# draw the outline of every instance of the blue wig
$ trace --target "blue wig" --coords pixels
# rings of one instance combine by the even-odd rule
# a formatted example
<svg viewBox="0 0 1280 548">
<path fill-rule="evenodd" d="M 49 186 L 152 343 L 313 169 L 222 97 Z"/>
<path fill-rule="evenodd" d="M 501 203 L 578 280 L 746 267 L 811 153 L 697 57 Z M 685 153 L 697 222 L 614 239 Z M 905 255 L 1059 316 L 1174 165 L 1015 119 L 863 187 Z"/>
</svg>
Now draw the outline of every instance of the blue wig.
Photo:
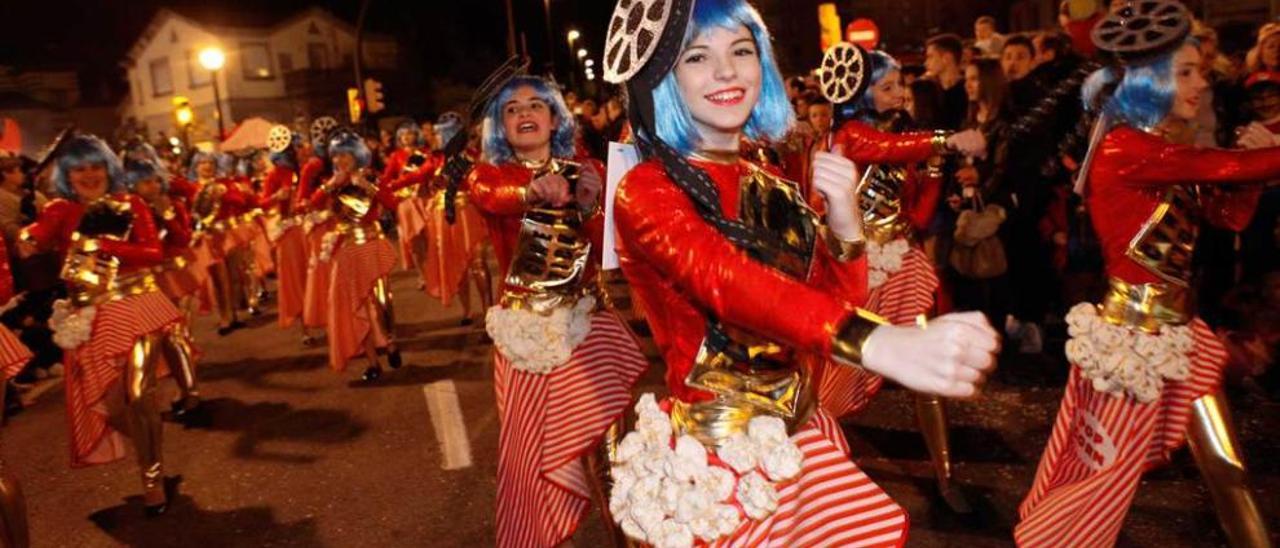
<svg viewBox="0 0 1280 548">
<path fill-rule="evenodd" d="M 74 169 L 89 165 L 98 164 L 105 166 L 109 180 L 108 193 L 119 193 L 125 191 L 123 170 L 120 160 L 116 154 L 112 152 L 108 145 L 98 137 L 90 135 L 77 135 L 67 142 L 56 161 L 52 177 L 55 189 L 62 197 L 69 199 L 79 199 L 69 182 L 69 173 Z"/>
<path fill-rule="evenodd" d="M 355 132 L 348 130 L 337 130 L 333 134 L 327 145 L 330 160 L 342 154 L 350 154 L 356 161 L 357 167 L 362 168 L 368 167 L 373 159 L 371 153 L 363 138 Z"/>
<path fill-rule="evenodd" d="M 410 134 L 414 136 L 414 146 L 421 146 L 425 143 L 425 139 L 419 126 L 413 122 L 403 122 L 397 129 L 395 133 L 395 142 L 394 144 L 397 148 L 401 147 L 400 143 L 403 135 Z"/>
<path fill-rule="evenodd" d="M 860 108 L 874 112 L 875 106 L 871 88 L 879 84 L 886 76 L 895 71 L 900 71 L 901 66 L 892 56 L 885 52 L 877 50 L 867 52 L 867 59 L 870 70 L 870 76 L 868 88 L 860 100 Z"/>
<path fill-rule="evenodd" d="M 222 168 L 218 155 L 215 153 L 196 150 L 192 156 L 189 163 L 188 172 L 188 178 L 193 181 L 198 180 L 197 166 L 201 163 L 206 161 L 213 162 L 215 169 L 215 177 L 221 176 L 225 173 Z"/>
<path fill-rule="evenodd" d="M 572 158 L 576 156 L 575 149 L 576 120 L 570 112 L 560 92 L 544 79 L 532 76 L 521 76 L 513 79 L 499 92 L 486 108 L 483 129 L 483 147 L 485 160 L 491 163 L 498 164 L 515 161 L 516 157 L 507 137 L 503 120 L 504 107 L 518 89 L 525 86 L 533 88 L 538 98 L 545 102 L 551 110 L 553 121 L 556 125 L 551 134 L 551 153 L 554 158 Z"/>
<path fill-rule="evenodd" d="M 270 158 L 272 165 L 286 168 L 294 170 L 298 169 L 297 150 L 302 142 L 302 136 L 296 132 L 292 132 L 291 142 L 289 147 L 283 151 L 271 153 Z"/>
<path fill-rule="evenodd" d="M 124 182 L 126 187 L 131 191 L 136 189 L 137 184 L 147 180 L 156 179 L 160 184 L 163 192 L 168 192 L 169 186 L 165 170 L 159 165 L 153 161 L 130 158 L 125 160 L 124 167 Z"/>
<path fill-rule="evenodd" d="M 433 128 L 439 137 L 441 145 L 449 143 L 462 129 L 463 125 L 461 117 L 455 113 L 451 112 L 447 112 L 439 117 Z"/>
<path fill-rule="evenodd" d="M 1163 121 L 1172 109 L 1176 86 L 1173 59 L 1180 48 L 1148 61 L 1127 65 L 1123 71 L 1115 68 L 1104 68 L 1093 73 L 1083 85 L 1082 92 L 1085 109 L 1095 112 L 1099 106 L 1103 112 L 1112 118 L 1113 123 L 1122 124 L 1148 131 Z M 1199 46 L 1198 40 L 1191 38 L 1182 45 Z M 1114 90 L 1108 98 L 1103 95 L 1114 84 Z M 1101 105 L 1097 105 L 1099 100 L 1106 101 Z"/>
<path fill-rule="evenodd" d="M 696 0 L 691 21 L 681 45 L 682 50 L 702 34 L 714 28 L 735 30 L 744 25 L 751 32 L 757 48 L 762 70 L 762 77 L 760 97 L 747 122 L 745 129 L 746 136 L 753 141 L 778 141 L 785 137 L 795 121 L 794 111 L 787 98 L 784 82 L 777 67 L 771 43 L 771 36 L 758 12 L 744 0 Z M 691 114 L 681 95 L 673 69 L 653 92 L 656 131 L 659 138 L 682 154 L 689 154 L 697 148 L 701 139 Z"/>
</svg>

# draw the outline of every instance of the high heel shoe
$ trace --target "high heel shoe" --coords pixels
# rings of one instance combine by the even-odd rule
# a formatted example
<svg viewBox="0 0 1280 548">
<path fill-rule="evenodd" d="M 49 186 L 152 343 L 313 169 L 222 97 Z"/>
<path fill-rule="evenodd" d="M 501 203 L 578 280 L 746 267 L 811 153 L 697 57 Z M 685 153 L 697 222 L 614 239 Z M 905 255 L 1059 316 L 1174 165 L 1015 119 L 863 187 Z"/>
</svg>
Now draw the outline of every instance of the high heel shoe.
<svg viewBox="0 0 1280 548">
<path fill-rule="evenodd" d="M 403 363 L 401 353 L 398 349 L 388 351 L 388 363 L 391 369 L 399 369 Z"/>
<path fill-rule="evenodd" d="M 369 382 L 377 381 L 382 377 L 382 370 L 380 366 L 375 365 L 366 369 L 362 376 L 362 380 Z"/>
</svg>

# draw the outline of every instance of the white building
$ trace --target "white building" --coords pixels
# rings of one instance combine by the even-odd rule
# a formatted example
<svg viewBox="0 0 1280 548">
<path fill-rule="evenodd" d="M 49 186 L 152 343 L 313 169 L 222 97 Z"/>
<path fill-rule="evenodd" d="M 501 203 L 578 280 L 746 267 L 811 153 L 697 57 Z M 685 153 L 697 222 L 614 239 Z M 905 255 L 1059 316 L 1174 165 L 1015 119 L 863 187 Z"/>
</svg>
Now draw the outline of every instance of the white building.
<svg viewBox="0 0 1280 548">
<path fill-rule="evenodd" d="M 198 139 L 215 133 L 213 76 L 198 63 L 197 54 L 206 47 L 218 47 L 227 53 L 225 67 L 217 73 L 225 127 L 229 132 L 236 122 L 257 115 L 276 122 L 291 123 L 297 118 L 323 114 L 337 115 L 345 109 L 345 88 L 354 84 L 351 67 L 355 46 L 355 28 L 321 8 L 310 8 L 274 25 L 229 27 L 205 24 L 171 9 L 161 9 L 132 47 L 123 63 L 131 90 L 121 109 L 122 119 L 134 118 L 144 123 L 153 135 L 159 132 L 175 135 L 174 97 L 186 97 L 195 111 L 196 122 L 192 129 Z M 363 66 L 372 73 L 394 69 L 397 63 L 397 46 L 392 39 L 365 34 Z"/>
</svg>

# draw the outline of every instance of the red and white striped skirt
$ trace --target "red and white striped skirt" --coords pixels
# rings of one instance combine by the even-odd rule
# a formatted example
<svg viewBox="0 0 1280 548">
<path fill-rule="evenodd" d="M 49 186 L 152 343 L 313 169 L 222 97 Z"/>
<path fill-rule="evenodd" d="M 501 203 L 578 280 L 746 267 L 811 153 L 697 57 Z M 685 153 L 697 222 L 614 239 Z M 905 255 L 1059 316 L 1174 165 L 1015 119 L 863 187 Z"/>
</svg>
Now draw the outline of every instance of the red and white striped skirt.
<svg viewBox="0 0 1280 548">
<path fill-rule="evenodd" d="M 4 389 L 3 383 L 6 379 L 16 377 L 33 357 L 32 352 L 19 340 L 17 336 L 5 327 L 0 324 L 0 390 Z"/>
<path fill-rule="evenodd" d="M 805 455 L 800 475 L 780 488 L 778 509 L 762 521 L 748 521 L 732 535 L 717 542 L 716 546 L 777 546 L 798 547 L 821 546 L 864 547 L 902 547 L 907 540 L 908 517 L 905 511 L 885 493 L 851 461 L 848 446 L 838 422 L 823 410 L 819 412 L 791 438 Z"/>
<path fill-rule="evenodd" d="M 252 253 L 255 274 L 260 277 L 264 277 L 276 271 L 276 267 L 272 244 L 268 236 L 271 225 L 279 224 L 280 220 L 279 216 L 260 216 L 246 223 L 249 227 L 250 237 L 248 244 L 248 248 Z"/>
<path fill-rule="evenodd" d="M 125 456 L 124 435 L 110 428 L 105 397 L 112 385 L 121 379 L 125 362 L 136 341 L 150 334 L 166 330 L 182 321 L 181 313 L 164 294 L 156 291 L 98 305 L 93 322 L 91 338 L 73 351 L 65 351 L 63 359 L 66 371 L 66 399 L 70 426 L 72 466 L 78 467 L 112 462 Z"/>
<path fill-rule="evenodd" d="M 516 369 L 501 353 L 495 352 L 495 388 L 501 424 L 497 488 L 497 546 L 557 546 L 572 536 L 590 507 L 591 487 L 581 457 L 597 447 L 607 429 L 622 415 L 632 401 L 631 388 L 648 364 L 634 335 L 614 312 L 604 312 L 593 315 L 590 334 L 574 351 L 569 361 L 547 374 L 533 374 Z"/>
<path fill-rule="evenodd" d="M 303 316 L 304 326 L 311 328 L 325 327 L 328 319 L 328 301 L 330 278 L 332 271 L 332 261 L 320 261 L 324 238 L 331 228 L 337 224 L 333 221 L 328 221 L 312 227 L 305 235 L 308 254 L 308 269 L 306 275 L 304 293 Z"/>
<path fill-rule="evenodd" d="M 940 283 L 933 264 L 919 247 L 913 246 L 904 256 L 902 268 L 889 277 L 883 285 L 871 291 L 865 309 L 885 317 L 894 325 L 915 326 L 917 316 L 929 313 L 933 305 L 933 297 Z M 828 363 L 819 390 L 819 399 L 824 410 L 834 417 L 841 418 L 857 413 L 865 407 L 882 386 L 883 378 L 861 368 L 843 367 Z"/>
<path fill-rule="evenodd" d="M 472 259 L 485 243 L 488 233 L 478 209 L 467 202 L 467 195 L 461 192 L 456 200 L 457 214 L 454 224 L 447 223 L 444 213 L 444 192 L 442 191 L 431 198 L 425 209 L 427 217 L 427 230 L 430 240 L 425 268 L 428 295 L 441 300 L 443 306 L 448 306 L 459 291 Z"/>
<path fill-rule="evenodd" d="M 365 337 L 378 336 L 377 347 L 387 346 L 385 335 L 372 327 L 374 318 L 370 318 L 366 304 L 371 297 L 377 281 L 390 275 L 394 269 L 396 261 L 395 250 L 389 241 L 384 238 L 377 238 L 362 244 L 356 244 L 344 238 L 338 244 L 332 260 L 327 310 L 328 314 L 327 323 L 330 365 L 335 371 L 342 371 L 351 358 L 363 353 Z"/>
<path fill-rule="evenodd" d="M 293 226 L 284 232 L 276 242 L 277 284 L 277 304 L 279 326 L 283 328 L 291 327 L 303 314 L 306 291 L 308 264 L 308 254 L 306 237 L 302 226 Z"/>
<path fill-rule="evenodd" d="M 426 230 L 427 224 L 424 209 L 424 198 L 413 196 L 402 200 L 398 203 L 396 214 L 398 239 L 403 269 L 423 271 L 423 265 L 417 263 L 413 253 L 413 241 L 420 237 L 426 237 Z"/>
<path fill-rule="evenodd" d="M 205 289 L 208 275 L 207 263 L 197 260 L 195 251 L 189 251 L 181 255 L 183 262 L 181 268 L 172 262 L 168 262 L 164 268 L 156 275 L 156 281 L 162 293 L 176 303 L 189 296 L 198 294 Z"/>
<path fill-rule="evenodd" d="M 1167 462 L 1170 454 L 1184 443 L 1194 401 L 1217 390 L 1228 355 L 1222 343 L 1203 321 L 1196 319 L 1192 324 L 1194 342 L 1191 375 L 1186 381 L 1167 381 L 1159 400 L 1145 405 L 1129 397 L 1120 398 L 1094 390 L 1090 381 L 1082 377 L 1078 367 L 1073 365 L 1063 401 L 1030 493 L 1018 509 L 1022 519 L 1013 532 L 1018 546 L 1109 546 L 1115 543 L 1143 472 Z"/>
</svg>

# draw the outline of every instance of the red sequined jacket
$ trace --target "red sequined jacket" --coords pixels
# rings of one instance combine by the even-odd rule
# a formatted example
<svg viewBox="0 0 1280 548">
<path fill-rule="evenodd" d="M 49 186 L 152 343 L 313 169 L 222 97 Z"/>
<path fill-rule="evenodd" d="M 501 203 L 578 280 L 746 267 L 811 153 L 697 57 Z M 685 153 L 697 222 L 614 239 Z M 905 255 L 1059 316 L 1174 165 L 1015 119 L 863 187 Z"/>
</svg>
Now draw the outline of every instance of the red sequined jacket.
<svg viewBox="0 0 1280 548">
<path fill-rule="evenodd" d="M 480 163 L 473 168 L 466 182 L 471 200 L 481 212 L 486 221 L 499 263 L 500 272 L 505 273 L 512 261 L 526 206 L 524 189 L 532 182 L 534 171 L 515 162 L 498 165 Z M 592 279 L 601 258 L 600 250 L 603 239 L 603 215 L 594 215 L 583 228 L 592 244 L 590 267 L 583 279 Z M 580 158 L 574 161 L 593 166 L 602 177 L 606 173 L 603 164 L 598 161 L 586 158 Z"/>
<path fill-rule="evenodd" d="M 831 342 L 837 329 L 867 297 L 867 269 L 865 257 L 842 263 L 819 241 L 807 280 L 799 280 L 752 259 L 699 216 L 692 201 L 672 182 L 659 162 L 651 161 L 637 166 L 622 181 L 614 203 L 621 265 L 635 295 L 646 312 L 655 339 L 665 360 L 667 386 L 674 396 L 688 403 L 712 399 L 712 395 L 684 385 L 704 338 L 709 314 L 729 326 L 746 330 L 798 351 L 811 364 L 825 363 L 831 351 Z M 718 187 L 723 210 L 731 219 L 737 215 L 742 179 L 751 167 L 745 162 L 730 164 L 691 160 L 693 164 L 706 170 Z"/>
<path fill-rule="evenodd" d="M 1228 188 L 1221 184 L 1260 182 L 1280 178 L 1280 148 L 1243 151 L 1211 149 L 1172 143 L 1160 137 L 1122 125 L 1108 133 L 1097 152 L 1089 174 L 1085 196 L 1095 230 L 1101 242 L 1107 274 L 1133 284 L 1161 282 L 1160 278 L 1127 256 L 1130 244 L 1141 231 L 1158 207 L 1166 190 L 1175 185 L 1208 185 L 1202 194 L 1203 218 L 1212 225 L 1238 231 L 1248 224 L 1256 208 L 1262 189 L 1260 185 L 1249 188 Z"/>
<path fill-rule="evenodd" d="M 266 210 L 280 213 L 285 216 L 292 215 L 294 203 L 292 199 L 293 195 L 297 189 L 297 176 L 293 169 L 275 164 L 269 172 L 263 183 L 258 199 L 259 204 Z M 282 190 L 286 191 L 286 198 L 282 201 L 275 200 L 275 195 Z"/>
<path fill-rule="evenodd" d="M 162 262 L 164 257 L 161 242 L 155 222 L 148 206 L 140 197 L 127 194 L 115 194 L 111 197 L 118 201 L 128 201 L 133 214 L 129 236 L 126 241 L 117 241 L 105 238 L 100 240 L 101 252 L 119 259 L 122 274 L 154 266 Z M 80 202 L 61 198 L 52 201 L 41 211 L 36 221 L 22 230 L 22 237 L 35 244 L 39 250 L 65 254 L 70 246 L 73 234 L 79 226 L 86 207 Z"/>
<path fill-rule="evenodd" d="M 833 144 L 842 146 L 845 156 L 862 168 L 878 164 L 908 167 L 908 175 L 905 185 L 899 190 L 903 205 L 902 212 L 916 230 L 926 230 L 934 215 L 939 203 L 943 180 L 940 174 L 930 174 L 916 169 L 915 165 L 928 160 L 939 153 L 933 143 L 934 135 L 930 132 L 891 133 L 878 130 L 864 122 L 850 121 L 843 125 L 833 138 Z M 810 203 L 818 202 L 817 197 L 810 195 Z"/>
</svg>

